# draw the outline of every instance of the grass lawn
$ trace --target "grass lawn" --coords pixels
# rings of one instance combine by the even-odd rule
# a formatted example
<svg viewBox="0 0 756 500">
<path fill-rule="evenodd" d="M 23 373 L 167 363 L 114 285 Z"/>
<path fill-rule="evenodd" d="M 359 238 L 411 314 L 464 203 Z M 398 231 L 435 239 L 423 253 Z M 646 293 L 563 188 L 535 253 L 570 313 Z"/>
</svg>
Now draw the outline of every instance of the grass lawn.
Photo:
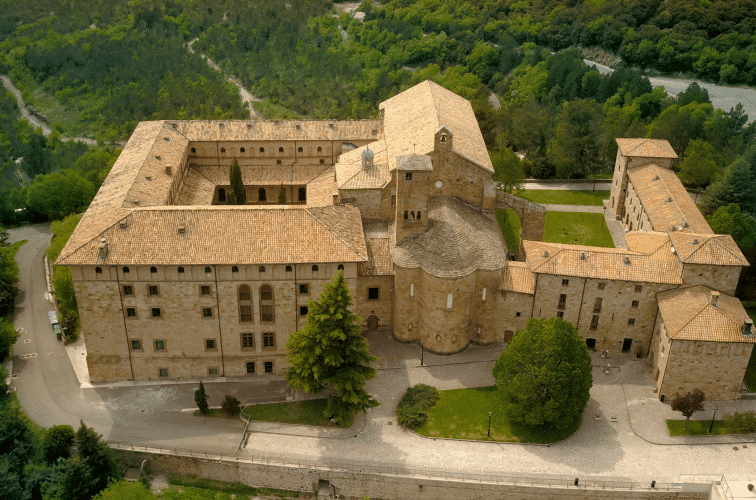
<svg viewBox="0 0 756 500">
<path fill-rule="evenodd" d="M 563 440 L 576 432 L 580 425 L 580 418 L 562 431 L 551 428 L 531 428 L 512 423 L 505 416 L 505 405 L 495 386 L 488 387 L 439 391 L 440 399 L 436 406 L 430 409 L 427 423 L 414 430 L 423 436 L 492 441 L 551 443 Z M 489 412 L 493 412 L 491 423 L 491 437 L 487 436 Z"/>
<path fill-rule="evenodd" d="M 16 257 L 15 256 L 18 251 L 23 244 L 24 244 L 29 240 L 21 240 L 19 241 L 14 243 L 6 247 L 10 252 L 12 256 Z"/>
<path fill-rule="evenodd" d="M 752 392 L 756 391 L 756 345 L 752 349 L 750 360 L 745 374 L 744 380 L 750 391 Z"/>
<path fill-rule="evenodd" d="M 708 430 L 712 420 L 690 420 L 687 429 L 685 429 L 685 420 L 666 420 L 670 436 L 699 435 L 708 435 Z M 712 435 L 739 434 L 743 432 L 730 431 L 725 422 L 721 420 L 715 420 L 712 430 Z"/>
<path fill-rule="evenodd" d="M 546 212 L 543 240 L 547 242 L 573 244 L 577 239 L 577 244 L 590 246 L 614 248 L 614 244 L 610 233 L 604 222 L 603 214 L 575 212 L 550 212 Z"/>
<path fill-rule="evenodd" d="M 158 497 L 164 500 L 230 500 L 234 498 L 260 496 L 286 498 L 296 498 L 300 497 L 300 492 L 267 488 L 257 488 L 238 483 L 230 483 L 175 474 L 170 474 L 168 480 L 172 487 L 162 491 Z"/>
<path fill-rule="evenodd" d="M 519 247 L 519 243 L 520 221 L 518 216 L 513 209 L 496 209 L 496 216 L 498 221 L 509 252 L 516 252 Z"/>
<path fill-rule="evenodd" d="M 336 425 L 329 420 L 325 415 L 327 404 L 327 399 L 312 400 L 254 405 L 248 406 L 244 408 L 243 412 L 253 420 L 295 424 L 332 427 Z M 351 421 L 348 425 L 344 425 L 344 427 L 350 427 Z"/>
<path fill-rule="evenodd" d="M 517 196 L 536 203 L 545 204 L 585 205 L 596 206 L 603 206 L 603 199 L 609 198 L 610 191 L 600 190 L 593 192 L 590 190 L 573 191 L 569 190 L 523 190 L 516 193 Z"/>
</svg>

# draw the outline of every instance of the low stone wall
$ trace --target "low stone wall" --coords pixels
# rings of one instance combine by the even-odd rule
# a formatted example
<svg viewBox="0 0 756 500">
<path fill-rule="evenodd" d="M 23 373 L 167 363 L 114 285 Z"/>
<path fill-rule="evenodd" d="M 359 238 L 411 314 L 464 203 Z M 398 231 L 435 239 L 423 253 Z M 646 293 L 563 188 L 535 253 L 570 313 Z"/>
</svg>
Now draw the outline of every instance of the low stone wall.
<svg viewBox="0 0 756 500">
<path fill-rule="evenodd" d="M 544 205 L 535 203 L 502 191 L 496 191 L 496 208 L 506 208 L 513 209 L 517 214 L 520 220 L 520 245 L 518 249 L 518 259 L 525 255 L 522 240 L 542 241 L 543 237 L 546 209 Z M 515 249 L 508 249 L 511 252 Z"/>
</svg>

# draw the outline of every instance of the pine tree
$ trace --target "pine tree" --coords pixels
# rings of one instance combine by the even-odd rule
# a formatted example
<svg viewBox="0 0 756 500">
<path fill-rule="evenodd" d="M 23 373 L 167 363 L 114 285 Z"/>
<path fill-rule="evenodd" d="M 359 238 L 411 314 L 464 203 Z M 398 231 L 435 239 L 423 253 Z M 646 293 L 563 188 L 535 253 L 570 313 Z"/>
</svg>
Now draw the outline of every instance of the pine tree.
<svg viewBox="0 0 756 500">
<path fill-rule="evenodd" d="M 281 184 L 279 188 L 277 200 L 279 204 L 286 204 L 286 193 L 284 188 Z"/>
<path fill-rule="evenodd" d="M 203 383 L 200 380 L 199 388 L 195 392 L 194 396 L 195 402 L 201 414 L 205 414 L 208 412 L 209 406 L 207 402 L 207 396 L 204 389 Z"/>
<path fill-rule="evenodd" d="M 348 423 L 356 412 L 375 407 L 380 404 L 365 391 L 366 381 L 375 377 L 376 370 L 368 365 L 377 359 L 369 353 L 368 345 L 359 325 L 362 320 L 348 309 L 354 302 L 343 274 L 339 272 L 325 288 L 317 301 L 309 301 L 307 323 L 304 328 L 291 334 L 286 345 L 290 367 L 286 378 L 294 389 L 302 389 L 309 393 L 317 393 L 326 388 L 334 388 L 337 394 L 329 398 L 327 412 L 338 425 Z"/>
<path fill-rule="evenodd" d="M 229 200 L 233 200 L 232 204 L 244 205 L 246 200 L 244 187 L 240 168 L 235 157 L 232 161 L 230 168 L 230 186 L 234 196 L 229 198 Z"/>
</svg>

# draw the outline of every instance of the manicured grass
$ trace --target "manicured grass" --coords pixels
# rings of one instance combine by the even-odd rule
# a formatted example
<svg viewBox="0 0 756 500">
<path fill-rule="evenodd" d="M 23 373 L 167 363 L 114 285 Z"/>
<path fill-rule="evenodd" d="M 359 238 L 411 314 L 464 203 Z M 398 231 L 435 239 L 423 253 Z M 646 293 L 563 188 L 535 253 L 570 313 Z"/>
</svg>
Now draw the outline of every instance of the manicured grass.
<svg viewBox="0 0 756 500">
<path fill-rule="evenodd" d="M 604 222 L 603 214 L 597 213 L 569 212 L 550 212 L 546 212 L 543 241 L 557 243 L 574 244 L 576 239 L 579 245 L 614 248 L 614 244 L 610 233 Z"/>
<path fill-rule="evenodd" d="M 699 435 L 708 435 L 709 426 L 711 425 L 711 420 L 693 420 L 689 421 L 687 430 L 685 427 L 685 420 L 666 420 L 669 433 L 672 436 Z M 721 420 L 715 420 L 712 431 L 712 435 L 739 434 L 743 431 L 731 431 L 726 424 L 726 422 Z"/>
<path fill-rule="evenodd" d="M 21 240 L 19 241 L 14 243 L 6 247 L 11 253 L 11 255 L 15 257 L 16 253 L 17 253 L 21 246 L 22 246 L 29 240 Z"/>
<path fill-rule="evenodd" d="M 296 491 L 252 487 L 239 483 L 231 483 L 199 478 L 195 476 L 184 476 L 176 474 L 170 474 L 168 478 L 169 484 L 182 488 L 169 488 L 160 493 L 159 498 L 166 500 L 231 500 L 241 495 L 252 496 L 260 496 L 284 498 L 299 498 L 300 492 Z"/>
<path fill-rule="evenodd" d="M 497 209 L 496 214 L 502 233 L 509 251 L 512 252 L 516 252 L 519 247 L 519 243 L 520 221 L 518 216 L 513 209 Z"/>
<path fill-rule="evenodd" d="M 328 419 L 325 414 L 327 406 L 327 399 L 311 400 L 246 406 L 243 411 L 250 419 L 254 420 L 306 425 L 334 427 L 336 425 Z M 344 427 L 350 427 L 351 421 L 348 425 L 344 425 Z"/>
<path fill-rule="evenodd" d="M 744 381 L 747 386 L 751 392 L 756 392 L 756 345 L 752 349 L 750 360 L 745 374 Z"/>
<path fill-rule="evenodd" d="M 440 399 L 436 406 L 430 409 L 427 423 L 414 430 L 424 436 L 474 440 L 543 443 L 552 443 L 565 439 L 577 431 L 580 425 L 580 418 L 564 429 L 526 427 L 509 421 L 505 414 L 505 404 L 495 386 L 488 387 L 440 391 Z M 489 412 L 493 413 L 491 421 L 491 436 L 487 435 L 488 430 Z"/>
<path fill-rule="evenodd" d="M 598 190 L 594 192 L 590 190 L 573 191 L 569 190 L 523 190 L 516 193 L 517 196 L 536 203 L 545 204 L 585 205 L 596 206 L 603 206 L 602 200 L 609 197 L 611 191 Z"/>
<path fill-rule="evenodd" d="M 214 408 L 216 409 L 211 409 L 205 414 L 203 416 L 199 410 L 195 410 L 193 414 L 195 416 L 201 416 L 215 418 L 236 419 L 240 418 L 238 412 L 232 415 L 228 415 L 220 408 Z"/>
</svg>

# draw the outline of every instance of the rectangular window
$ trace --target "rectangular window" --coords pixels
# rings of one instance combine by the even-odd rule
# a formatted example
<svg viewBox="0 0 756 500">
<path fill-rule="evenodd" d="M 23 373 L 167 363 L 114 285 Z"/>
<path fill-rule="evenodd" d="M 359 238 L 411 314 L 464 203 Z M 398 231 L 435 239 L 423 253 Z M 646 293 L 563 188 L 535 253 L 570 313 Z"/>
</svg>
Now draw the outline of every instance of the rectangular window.
<svg viewBox="0 0 756 500">
<path fill-rule="evenodd" d="M 214 339 L 206 339 L 205 342 L 206 346 L 206 350 L 215 350 L 217 349 L 216 344 L 216 340 Z"/>
<path fill-rule="evenodd" d="M 141 351 L 142 347 L 141 346 L 141 341 L 139 340 L 131 340 L 131 349 L 134 351 Z"/>
<path fill-rule="evenodd" d="M 133 287 L 130 285 L 124 285 L 123 288 L 123 294 L 126 296 L 133 296 Z"/>
<path fill-rule="evenodd" d="M 309 284 L 300 284 L 299 287 L 299 294 L 302 295 L 309 295 Z"/>
<path fill-rule="evenodd" d="M 558 305 L 558 309 L 564 309 L 566 304 L 566 294 L 560 294 Z"/>
<path fill-rule="evenodd" d="M 265 373 L 273 373 L 273 362 L 271 361 L 267 361 L 265 362 L 264 363 L 264 367 Z"/>
<path fill-rule="evenodd" d="M 643 289 L 642 285 L 636 285 L 635 288 L 635 292 L 642 292 L 642 287 Z"/>
<path fill-rule="evenodd" d="M 453 295 L 454 294 L 450 293 L 448 294 L 447 295 L 447 303 L 446 305 L 447 309 L 451 309 L 453 306 Z"/>
<path fill-rule="evenodd" d="M 370 287 L 372 288 L 368 288 L 368 300 L 379 300 L 379 288 L 375 287 Z"/>
<path fill-rule="evenodd" d="M 159 308 L 153 308 L 151 309 L 152 313 L 152 317 L 155 318 L 160 318 L 161 316 L 161 309 Z"/>
<path fill-rule="evenodd" d="M 148 291 L 150 296 L 155 296 L 159 295 L 158 288 L 158 286 L 156 285 L 149 285 L 148 287 Z"/>
<path fill-rule="evenodd" d="M 521 317 L 521 312 L 516 312 L 516 317 Z"/>
<path fill-rule="evenodd" d="M 154 344 L 155 351 L 164 351 L 165 349 L 165 344 L 164 340 L 156 340 L 155 339 Z"/>
<path fill-rule="evenodd" d="M 627 325 L 628 324 L 630 326 L 635 324 L 635 318 L 630 318 L 629 317 Z"/>
<path fill-rule="evenodd" d="M 200 292 L 202 296 L 210 296 L 211 294 L 211 287 L 208 285 L 201 285 L 200 288 Z"/>
<path fill-rule="evenodd" d="M 126 308 L 127 318 L 136 318 L 136 309 L 134 308 Z"/>
<path fill-rule="evenodd" d="M 569 279 L 563 279 L 562 281 L 562 285 L 564 286 L 568 286 L 569 284 Z"/>
<path fill-rule="evenodd" d="M 170 377 L 169 376 L 168 369 L 166 368 L 160 368 L 159 371 L 159 377 L 164 378 Z"/>
<path fill-rule="evenodd" d="M 261 305 L 261 321 L 266 322 L 274 322 L 274 312 L 273 305 Z"/>
<path fill-rule="evenodd" d="M 410 286 L 410 297 L 414 297 L 414 283 L 411 283 Z"/>
<path fill-rule="evenodd" d="M 594 312 L 600 312 L 602 307 L 602 298 L 596 298 L 595 300 L 593 313 Z"/>
<path fill-rule="evenodd" d="M 559 318 L 563 318 L 564 316 L 564 311 L 557 311 L 556 317 Z"/>
<path fill-rule="evenodd" d="M 208 375 L 218 375 L 218 368 L 208 368 Z"/>
<path fill-rule="evenodd" d="M 598 289 L 600 290 L 604 290 L 606 286 L 606 283 L 604 282 L 599 282 L 598 285 Z"/>
<path fill-rule="evenodd" d="M 262 334 L 263 340 L 263 349 L 274 349 L 275 347 L 275 334 L 273 333 L 264 333 Z"/>
<path fill-rule="evenodd" d="M 246 373 L 250 374 L 254 374 L 255 372 L 255 362 L 246 362 Z"/>
<path fill-rule="evenodd" d="M 254 344 L 254 340 L 255 334 L 253 333 L 242 333 L 241 336 L 241 343 L 242 349 L 254 349 L 255 345 Z"/>
<path fill-rule="evenodd" d="M 306 316 L 308 312 L 308 306 L 300 306 L 299 311 L 300 316 Z"/>
<path fill-rule="evenodd" d="M 598 325 L 599 317 L 599 315 L 593 315 L 592 318 L 590 326 L 590 329 L 597 329 Z"/>
<path fill-rule="evenodd" d="M 639 302 L 638 300 L 634 300 L 633 302 L 632 300 L 632 308 L 638 308 L 639 306 Z"/>
<path fill-rule="evenodd" d="M 213 316 L 213 311 L 211 307 L 203 307 L 202 310 L 202 314 L 203 318 L 212 318 Z"/>
<path fill-rule="evenodd" d="M 240 307 L 239 305 L 240 315 L 240 321 L 243 322 L 251 322 L 252 320 L 252 306 L 250 305 L 241 305 Z"/>
<path fill-rule="evenodd" d="M 412 179 L 412 173 L 410 172 L 408 172 L 405 174 L 405 178 L 407 181 L 411 181 Z"/>
</svg>

